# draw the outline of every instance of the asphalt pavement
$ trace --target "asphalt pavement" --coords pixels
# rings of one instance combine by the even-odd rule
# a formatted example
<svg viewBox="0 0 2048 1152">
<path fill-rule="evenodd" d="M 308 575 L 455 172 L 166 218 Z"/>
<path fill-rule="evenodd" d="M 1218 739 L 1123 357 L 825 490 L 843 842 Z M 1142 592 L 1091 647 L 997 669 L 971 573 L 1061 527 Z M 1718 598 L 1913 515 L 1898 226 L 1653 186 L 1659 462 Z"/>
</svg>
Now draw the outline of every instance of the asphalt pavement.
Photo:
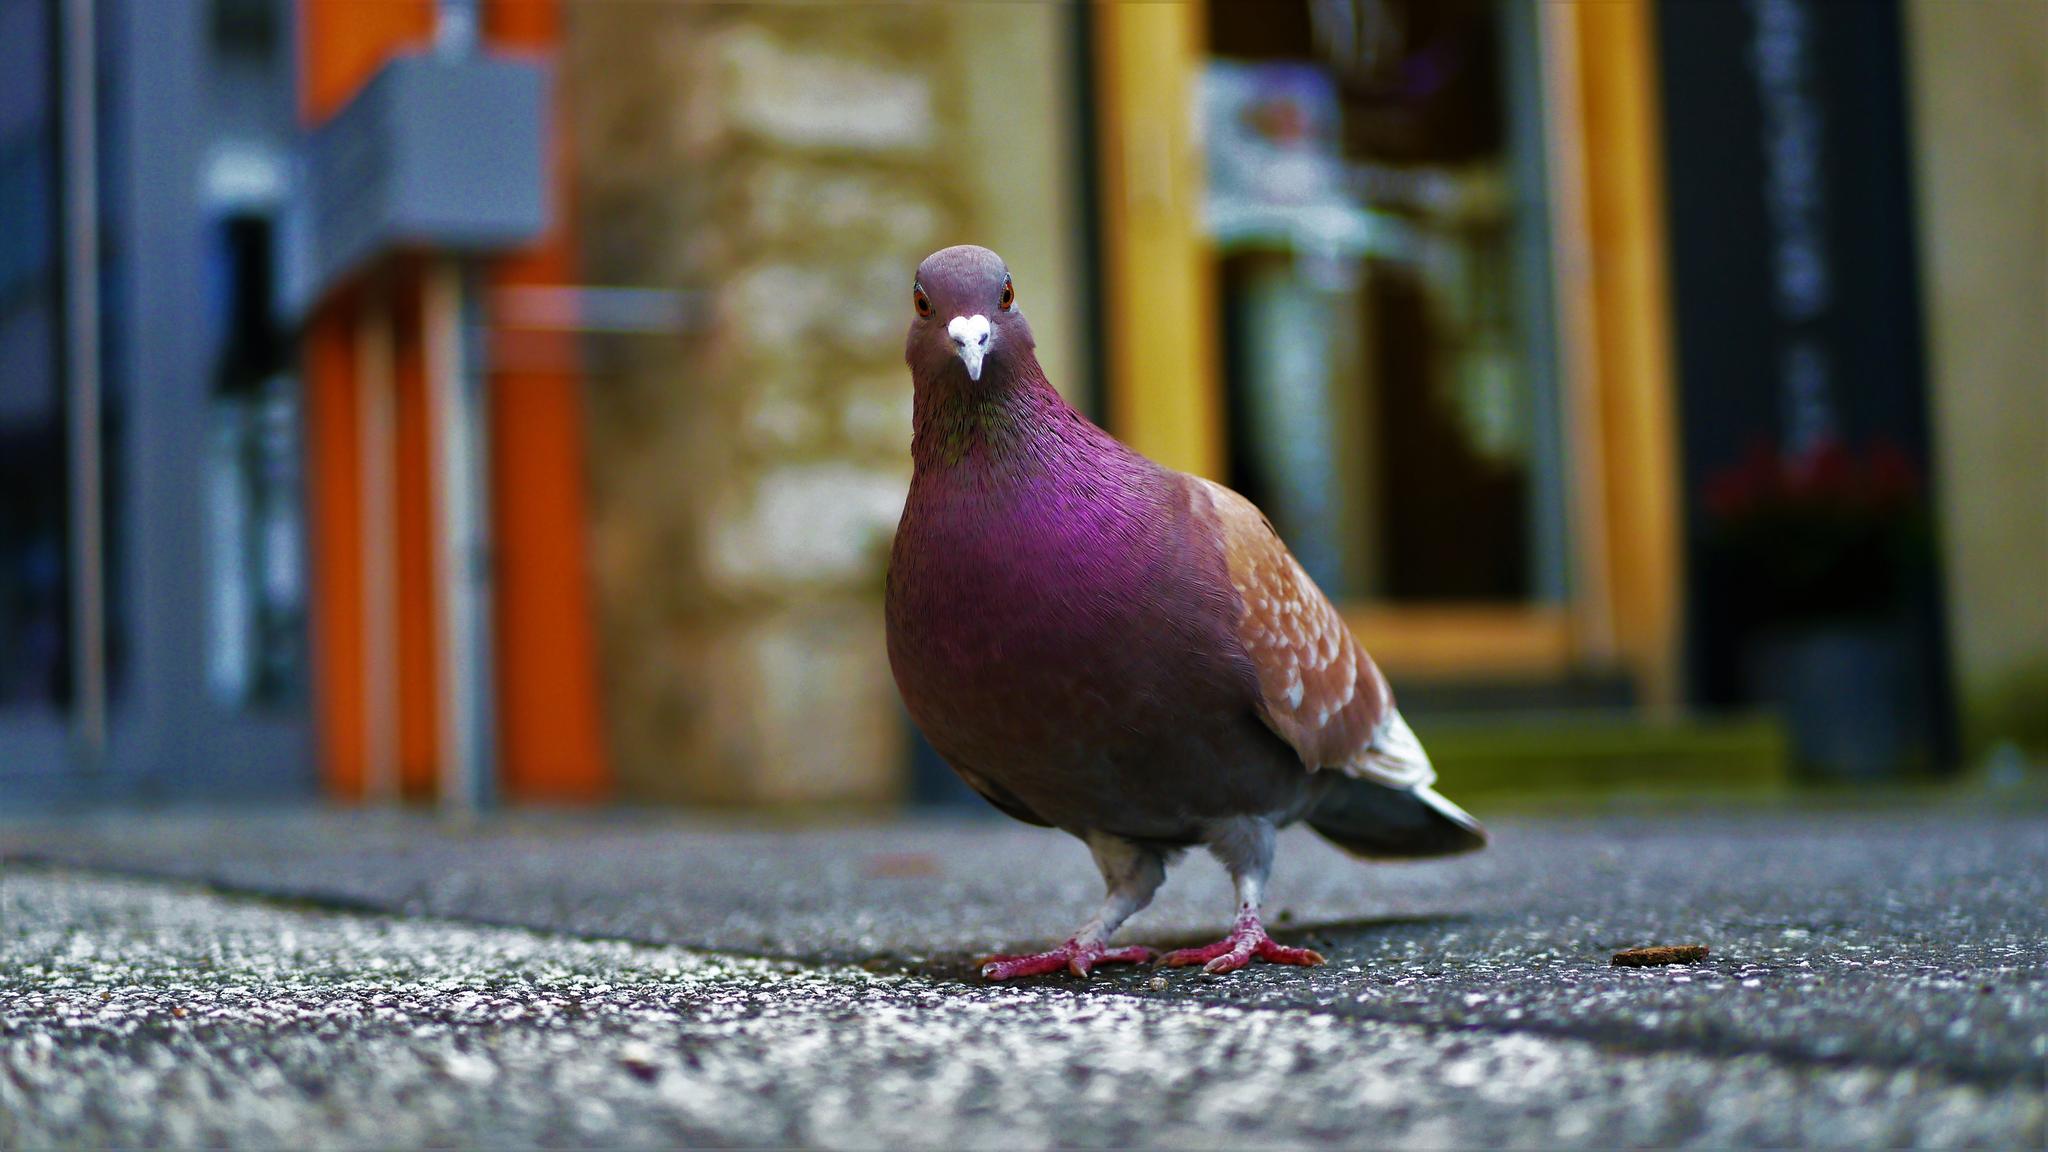
<svg viewBox="0 0 2048 1152">
<path fill-rule="evenodd" d="M 990 987 L 972 975 L 976 954 L 1053 943 L 1086 915 L 1100 891 L 1084 850 L 1057 834 L 992 821 L 749 828 L 655 815 L 527 815 L 457 823 L 416 816 L 303 813 L 123 816 L 0 825 L 0 1147 L 91 1144 L 894 1145 L 1785 1146 L 2043 1146 L 2048 1140 L 2048 824 L 2039 812 L 1976 809 L 1846 813 L 1722 812 L 1497 821 L 1488 853 L 1434 864 L 1361 866 L 1306 835 L 1285 836 L 1271 897 L 1275 935 L 1325 952 L 1324 969 L 1258 968 L 1226 977 L 1131 968 Z M 1171 946 L 1220 934 L 1232 900 L 1215 864 L 1190 857 L 1122 939 Z M 1703 963 L 1647 969 L 1610 968 L 1616 949 L 1705 943 Z"/>
</svg>

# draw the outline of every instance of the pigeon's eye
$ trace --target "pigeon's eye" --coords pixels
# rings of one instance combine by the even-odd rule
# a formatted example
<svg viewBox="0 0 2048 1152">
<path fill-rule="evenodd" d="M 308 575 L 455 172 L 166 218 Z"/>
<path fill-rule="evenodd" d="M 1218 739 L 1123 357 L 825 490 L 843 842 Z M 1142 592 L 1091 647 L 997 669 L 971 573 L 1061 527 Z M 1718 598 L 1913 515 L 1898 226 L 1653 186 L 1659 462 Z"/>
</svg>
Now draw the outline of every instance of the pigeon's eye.
<svg viewBox="0 0 2048 1152">
<path fill-rule="evenodd" d="M 999 299 L 999 307 L 1006 312 L 1012 308 L 1015 298 L 1015 292 L 1011 279 L 1006 276 Z"/>
<path fill-rule="evenodd" d="M 929 317 L 932 313 L 932 307 L 929 299 L 921 286 L 913 286 L 913 301 L 916 312 L 921 317 Z"/>
</svg>

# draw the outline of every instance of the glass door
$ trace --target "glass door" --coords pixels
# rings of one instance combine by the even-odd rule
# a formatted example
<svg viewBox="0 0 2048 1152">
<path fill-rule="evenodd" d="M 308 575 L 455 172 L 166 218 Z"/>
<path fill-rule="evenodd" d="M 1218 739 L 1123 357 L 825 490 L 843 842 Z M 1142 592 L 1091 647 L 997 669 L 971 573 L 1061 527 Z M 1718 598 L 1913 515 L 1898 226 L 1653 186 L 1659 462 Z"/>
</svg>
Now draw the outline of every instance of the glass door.
<svg viewBox="0 0 2048 1152">
<path fill-rule="evenodd" d="M 1310 573 L 1380 639 L 1413 649 L 1490 634 L 1513 641 L 1492 647 L 1496 658 L 1529 654 L 1528 674 L 1561 674 L 1570 655 L 1568 605 L 1573 589 L 1565 511 L 1568 491 L 1550 291 L 1551 276 L 1537 28 L 1527 6 L 1472 0 L 1239 3 L 1210 3 L 1200 97 L 1209 182 L 1203 226 L 1216 258 L 1228 482 L 1264 507 Z"/>
</svg>

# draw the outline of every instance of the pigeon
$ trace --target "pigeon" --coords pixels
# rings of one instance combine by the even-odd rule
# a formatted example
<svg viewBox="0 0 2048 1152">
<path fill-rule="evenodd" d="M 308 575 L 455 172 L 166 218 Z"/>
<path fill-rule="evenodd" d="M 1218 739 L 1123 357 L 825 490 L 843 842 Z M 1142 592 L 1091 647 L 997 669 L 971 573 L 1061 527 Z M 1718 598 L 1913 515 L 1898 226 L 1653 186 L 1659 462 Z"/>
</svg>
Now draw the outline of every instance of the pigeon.
<svg viewBox="0 0 2048 1152">
<path fill-rule="evenodd" d="M 1238 899 L 1233 929 L 1216 944 L 1170 952 L 1157 962 L 1222 974 L 1253 962 L 1321 965 L 1320 954 L 1273 941 L 1259 915 L 1280 828 L 1299 822 L 1363 860 L 1451 855 L 1485 846 L 1483 826 L 1433 788 L 1436 773 L 1377 667 L 1256 506 L 1226 486 L 1155 464 L 1089 421 L 1047 381 L 1005 261 L 986 248 L 962 244 L 930 254 L 916 269 L 905 352 L 913 383 L 913 476 L 891 552 L 886 591 L 886 641 L 892 673 L 909 714 L 932 746 L 970 787 L 1009 817 L 1073 834 L 1088 846 L 1108 890 L 1099 911 L 1060 946 L 1041 953 L 988 958 L 979 970 L 990 981 L 1154 960 L 1151 948 L 1108 944 L 1121 925 L 1150 902 L 1173 858 L 1203 847 L 1228 870 Z"/>
</svg>

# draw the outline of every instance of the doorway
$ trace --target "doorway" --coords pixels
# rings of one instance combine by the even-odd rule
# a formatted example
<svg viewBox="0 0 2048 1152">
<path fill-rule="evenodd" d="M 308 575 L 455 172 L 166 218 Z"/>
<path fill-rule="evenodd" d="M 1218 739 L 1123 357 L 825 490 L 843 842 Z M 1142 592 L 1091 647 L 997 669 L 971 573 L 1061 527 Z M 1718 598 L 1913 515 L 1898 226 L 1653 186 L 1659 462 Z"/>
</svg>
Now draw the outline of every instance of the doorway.
<svg viewBox="0 0 2048 1152">
<path fill-rule="evenodd" d="M 1108 350 L 1106 392 L 1113 431 L 1157 459 L 1232 483 L 1260 502 L 1381 663 L 1405 682 L 1594 687 L 1593 705 L 1642 703 L 1666 712 L 1677 703 L 1677 499 L 1654 52 L 1645 6 L 1367 0 L 1273 3 L 1216 0 L 1187 6 L 1106 6 L 1095 14 L 1104 96 L 1099 105 Z"/>
</svg>

